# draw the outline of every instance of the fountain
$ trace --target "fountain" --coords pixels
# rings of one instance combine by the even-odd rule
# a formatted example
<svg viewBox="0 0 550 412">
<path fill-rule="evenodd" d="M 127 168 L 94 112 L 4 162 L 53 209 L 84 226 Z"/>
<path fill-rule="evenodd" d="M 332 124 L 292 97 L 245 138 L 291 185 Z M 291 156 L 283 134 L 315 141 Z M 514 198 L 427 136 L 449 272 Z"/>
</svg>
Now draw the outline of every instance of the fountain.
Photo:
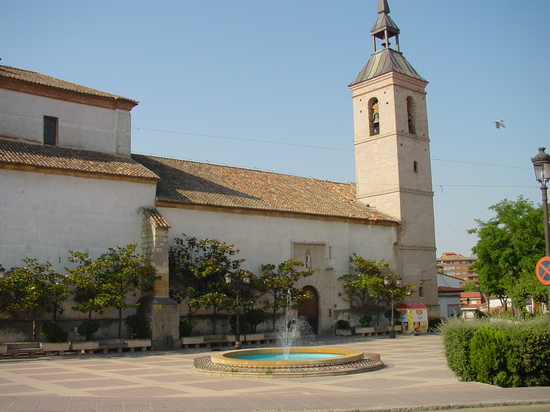
<svg viewBox="0 0 550 412">
<path fill-rule="evenodd" d="M 287 308 L 284 318 L 276 324 L 278 340 L 280 347 L 272 348 L 260 348 L 228 351 L 194 359 L 194 369 L 199 372 L 222 376 L 228 374 L 241 376 L 292 377 L 323 376 L 358 373 L 380 369 L 384 365 L 379 354 L 335 347 L 298 347 L 294 346 L 299 339 L 312 335 L 308 322 L 304 319 L 293 316 L 290 310 L 291 296 L 288 290 L 287 299 Z"/>
<path fill-rule="evenodd" d="M 292 295 L 290 290 L 287 291 L 285 314 L 284 317 L 275 323 L 275 329 L 277 333 L 277 340 L 284 354 L 284 359 L 288 359 L 289 354 L 293 345 L 297 343 L 299 339 L 305 339 L 303 338 L 314 337 L 311 328 L 306 319 L 294 315 L 290 309 L 292 306 Z"/>
</svg>

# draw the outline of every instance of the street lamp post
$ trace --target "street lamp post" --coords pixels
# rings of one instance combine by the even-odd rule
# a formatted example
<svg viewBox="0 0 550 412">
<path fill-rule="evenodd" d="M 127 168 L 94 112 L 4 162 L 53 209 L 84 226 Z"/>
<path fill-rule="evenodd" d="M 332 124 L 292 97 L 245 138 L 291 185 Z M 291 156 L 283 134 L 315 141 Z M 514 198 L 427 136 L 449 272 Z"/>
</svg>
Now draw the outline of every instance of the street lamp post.
<svg viewBox="0 0 550 412">
<path fill-rule="evenodd" d="M 547 185 L 550 180 L 550 155 L 545 152 L 546 147 L 540 147 L 538 154 L 531 158 L 533 165 L 536 179 L 539 183 L 542 194 L 542 199 L 543 213 L 545 236 L 545 252 L 546 256 L 550 256 L 550 234 L 548 216 L 548 210 Z M 549 297 L 548 305 L 550 306 L 550 285 L 548 289 Z"/>
<path fill-rule="evenodd" d="M 234 349 L 242 349 L 242 343 L 240 340 L 240 314 L 241 310 L 240 295 L 241 289 L 244 284 L 250 284 L 250 277 L 246 272 L 242 277 L 238 276 L 235 277 L 235 281 L 233 282 L 233 279 L 230 273 L 225 274 L 225 280 L 227 284 L 233 283 L 235 288 L 236 292 L 236 305 L 237 311 L 236 317 L 235 340 L 236 338 Z"/>
<path fill-rule="evenodd" d="M 390 275 L 384 276 L 384 284 L 389 291 L 390 289 L 391 295 L 391 319 L 390 323 L 391 323 L 390 333 L 389 337 L 394 338 L 396 337 L 394 328 L 395 322 L 394 304 L 395 298 L 395 291 L 400 288 L 401 284 L 401 279 Z"/>
</svg>

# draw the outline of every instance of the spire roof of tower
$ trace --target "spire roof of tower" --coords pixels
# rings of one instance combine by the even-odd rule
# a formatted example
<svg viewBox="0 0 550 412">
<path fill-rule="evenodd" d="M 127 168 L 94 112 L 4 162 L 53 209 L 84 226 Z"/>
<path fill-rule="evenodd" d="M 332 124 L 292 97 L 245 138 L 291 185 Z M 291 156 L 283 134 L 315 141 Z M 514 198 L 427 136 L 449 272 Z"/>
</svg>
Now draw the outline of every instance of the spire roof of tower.
<svg viewBox="0 0 550 412">
<path fill-rule="evenodd" d="M 390 9 L 387 0 L 379 0 L 378 3 L 378 14 L 385 13 L 389 14 L 390 13 Z"/>
<path fill-rule="evenodd" d="M 399 38 L 400 30 L 393 20 L 389 15 L 390 11 L 388 0 L 378 0 L 378 7 L 377 11 L 379 15 L 370 32 L 373 39 L 373 52 L 369 60 L 355 79 L 350 86 L 392 71 L 401 73 L 405 75 L 425 81 L 406 59 L 400 51 L 399 46 Z M 395 38 L 397 51 L 390 47 L 390 38 Z M 377 51 L 376 46 L 377 38 L 381 43 L 382 50 Z"/>
<path fill-rule="evenodd" d="M 380 39 L 384 39 L 386 29 L 389 38 L 396 36 L 400 33 L 400 30 L 391 17 L 389 16 L 390 10 L 387 0 L 379 0 L 378 5 L 378 16 L 377 20 L 371 30 L 371 35 L 372 35 Z"/>
<path fill-rule="evenodd" d="M 372 54 L 370 59 L 360 72 L 354 81 L 349 85 L 351 86 L 389 72 L 395 71 L 420 80 L 426 81 L 412 66 L 401 53 L 389 48 L 386 48 Z"/>
</svg>

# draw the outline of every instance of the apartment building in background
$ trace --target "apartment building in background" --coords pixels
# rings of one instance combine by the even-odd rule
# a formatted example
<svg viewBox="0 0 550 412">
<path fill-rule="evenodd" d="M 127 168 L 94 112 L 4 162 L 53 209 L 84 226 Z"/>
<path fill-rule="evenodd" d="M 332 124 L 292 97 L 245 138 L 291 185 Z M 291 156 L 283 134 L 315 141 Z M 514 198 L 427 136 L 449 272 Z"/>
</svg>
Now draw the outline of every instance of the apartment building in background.
<svg viewBox="0 0 550 412">
<path fill-rule="evenodd" d="M 475 281 L 477 284 L 477 272 L 470 267 L 476 261 L 476 257 L 467 257 L 457 253 L 451 252 L 444 252 L 436 261 L 438 272 L 447 276 L 451 276 L 462 280 L 462 282 L 471 281 Z"/>
</svg>

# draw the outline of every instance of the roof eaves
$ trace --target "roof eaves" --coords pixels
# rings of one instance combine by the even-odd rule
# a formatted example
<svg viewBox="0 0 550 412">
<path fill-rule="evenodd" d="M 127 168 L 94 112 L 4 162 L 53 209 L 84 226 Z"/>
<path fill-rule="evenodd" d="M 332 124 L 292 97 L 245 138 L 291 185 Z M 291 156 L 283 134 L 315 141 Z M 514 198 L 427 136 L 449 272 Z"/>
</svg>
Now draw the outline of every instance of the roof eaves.
<svg viewBox="0 0 550 412">
<path fill-rule="evenodd" d="M 147 180 L 157 181 L 159 176 L 131 158 L 117 155 L 86 150 L 43 145 L 35 143 L 25 143 L 0 138 L 0 168 L 32 171 L 39 172 L 50 171 L 55 174 L 62 174 L 100 176 L 112 176 L 113 178 Z"/>
<path fill-rule="evenodd" d="M 51 90 L 58 90 L 63 92 L 74 93 L 81 95 L 104 99 L 122 103 L 123 106 L 130 108 L 136 106 L 139 102 L 135 100 L 121 96 L 91 88 L 59 79 L 40 73 L 4 65 L 0 65 L 0 86 L 4 88 L 21 91 L 29 93 L 44 94 L 44 92 L 40 92 L 40 88 L 47 88 Z M 16 84 L 25 84 L 30 87 L 21 87 Z"/>
</svg>

